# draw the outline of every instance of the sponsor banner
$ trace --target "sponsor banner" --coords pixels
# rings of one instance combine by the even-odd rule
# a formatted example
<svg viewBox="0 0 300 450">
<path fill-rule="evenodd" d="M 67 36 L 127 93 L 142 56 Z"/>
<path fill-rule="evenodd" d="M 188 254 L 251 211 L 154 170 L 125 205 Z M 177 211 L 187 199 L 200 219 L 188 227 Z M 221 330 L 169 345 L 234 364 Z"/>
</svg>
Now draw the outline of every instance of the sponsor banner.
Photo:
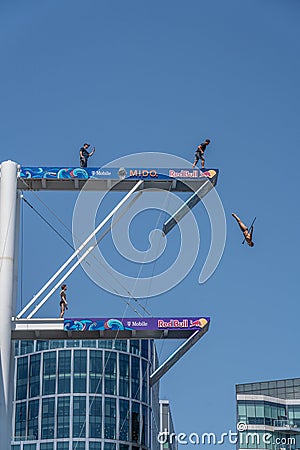
<svg viewBox="0 0 300 450">
<path fill-rule="evenodd" d="M 126 168 L 122 167 L 118 168 L 89 168 L 67 167 L 21 167 L 20 176 L 22 178 L 33 179 L 40 179 L 44 178 L 49 179 L 88 179 L 92 178 L 99 179 L 110 179 L 117 180 L 130 179 L 137 180 L 141 179 L 152 180 L 163 180 L 177 178 L 175 179 L 190 180 L 200 179 L 205 177 L 211 179 L 217 175 L 218 171 L 217 169 L 184 169 L 162 168 Z"/>
<path fill-rule="evenodd" d="M 203 329 L 210 321 L 210 317 L 170 317 L 166 318 L 91 318 L 78 318 L 64 319 L 64 331 L 107 330 L 150 330 L 154 331 L 159 330 L 192 330 Z"/>
</svg>

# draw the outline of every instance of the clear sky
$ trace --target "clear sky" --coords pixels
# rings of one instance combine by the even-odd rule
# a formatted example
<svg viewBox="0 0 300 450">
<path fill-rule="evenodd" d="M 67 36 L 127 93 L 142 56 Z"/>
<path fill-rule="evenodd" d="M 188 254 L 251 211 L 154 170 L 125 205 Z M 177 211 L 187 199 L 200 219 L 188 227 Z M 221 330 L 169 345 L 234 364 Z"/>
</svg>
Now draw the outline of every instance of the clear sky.
<svg viewBox="0 0 300 450">
<path fill-rule="evenodd" d="M 235 427 L 235 384 L 262 380 L 299 377 L 298 345 L 299 341 L 299 198 L 298 175 L 300 136 L 299 118 L 300 114 L 300 4 L 298 0 L 196 0 L 182 1 L 92 0 L 2 1 L 0 5 L 1 93 L 1 160 L 11 159 L 28 166 L 77 166 L 79 148 L 86 140 L 98 148 L 90 165 L 99 167 L 125 155 L 140 152 L 165 152 L 193 161 L 195 147 L 208 136 L 212 142 L 207 151 L 207 166 L 221 169 L 217 189 L 226 212 L 228 231 L 225 251 L 217 272 L 203 285 L 198 285 L 198 277 L 210 243 L 209 226 L 203 206 L 198 205 L 194 213 L 201 231 L 201 247 L 196 264 L 184 281 L 167 293 L 143 302 L 153 315 L 210 315 L 212 320 L 209 332 L 165 377 L 161 385 L 161 397 L 171 400 L 176 432 L 225 432 Z M 25 304 L 70 254 L 70 250 L 29 208 L 24 208 L 24 260 L 18 307 Z M 102 290 L 88 278 L 81 268 L 68 279 L 68 296 L 71 316 L 100 316 L 131 315 L 123 300 Z M 27 193 L 26 198 L 69 239 L 69 235 L 47 207 L 71 228 L 75 193 Z M 253 248 L 241 245 L 242 237 L 231 214 L 234 210 L 248 223 L 257 215 Z M 148 246 L 148 226 L 158 220 L 150 215 L 146 230 L 140 227 L 135 237 L 142 250 Z M 40 312 L 41 316 L 57 316 L 59 301 L 56 294 Z M 178 342 L 166 342 L 158 347 L 162 361 L 177 346 Z M 102 245 L 109 254 L 110 238 Z M 168 239 L 177 243 L 175 232 Z"/>
</svg>

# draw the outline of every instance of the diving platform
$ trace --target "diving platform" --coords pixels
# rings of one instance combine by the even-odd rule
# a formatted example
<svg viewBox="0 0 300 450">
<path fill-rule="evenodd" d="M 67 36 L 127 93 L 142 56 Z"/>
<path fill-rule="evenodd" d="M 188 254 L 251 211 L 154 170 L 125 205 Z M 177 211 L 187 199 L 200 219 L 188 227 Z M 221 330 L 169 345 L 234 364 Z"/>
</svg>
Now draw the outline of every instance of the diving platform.
<svg viewBox="0 0 300 450">
<path fill-rule="evenodd" d="M 184 192 L 195 191 L 201 187 L 207 180 L 211 181 L 212 186 L 216 186 L 218 175 L 218 169 L 178 168 L 105 168 L 51 167 L 20 167 L 18 175 L 17 185 L 18 189 L 25 191 L 31 190 L 62 191 L 82 190 L 85 186 L 88 190 L 111 191 L 130 191 L 137 181 L 144 180 L 143 186 L 139 189 L 160 189 L 172 191 Z"/>
<path fill-rule="evenodd" d="M 197 332 L 198 338 L 202 337 L 208 330 L 210 322 L 210 317 L 168 317 L 144 318 L 137 317 L 133 318 L 42 318 L 20 319 L 12 318 L 11 336 L 13 340 L 50 340 L 89 339 L 93 340 L 100 339 L 186 339 L 190 338 Z"/>
</svg>

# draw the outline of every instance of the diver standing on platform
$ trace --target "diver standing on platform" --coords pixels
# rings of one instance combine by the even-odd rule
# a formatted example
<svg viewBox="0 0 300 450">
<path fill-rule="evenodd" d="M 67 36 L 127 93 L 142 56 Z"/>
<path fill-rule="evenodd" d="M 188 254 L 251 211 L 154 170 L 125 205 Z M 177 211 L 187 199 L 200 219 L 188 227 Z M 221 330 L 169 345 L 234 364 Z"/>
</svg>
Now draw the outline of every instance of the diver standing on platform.
<svg viewBox="0 0 300 450">
<path fill-rule="evenodd" d="M 90 144 L 86 143 L 80 149 L 80 167 L 85 168 L 83 167 L 87 167 L 87 164 L 89 157 L 93 156 L 93 155 L 95 152 L 95 146 L 92 151 L 92 152 L 89 153 L 87 149 L 90 147 Z"/>
<path fill-rule="evenodd" d="M 195 155 L 195 160 L 193 164 L 193 168 L 195 167 L 199 160 L 200 158 L 201 160 L 201 165 L 203 169 L 205 162 L 204 156 L 203 156 L 207 146 L 208 145 L 210 144 L 210 139 L 206 139 L 205 141 L 198 146 Z"/>
<path fill-rule="evenodd" d="M 60 298 L 61 298 L 60 303 L 60 318 L 63 318 L 65 311 L 66 310 L 68 310 L 68 305 L 67 301 L 66 296 L 67 285 L 65 284 L 64 283 L 61 287 Z"/>
<path fill-rule="evenodd" d="M 254 244 L 252 240 L 252 236 L 254 228 L 253 223 L 254 225 L 255 218 L 254 221 L 252 223 L 249 230 L 248 228 L 235 213 L 232 213 L 232 215 L 238 223 L 240 228 L 244 235 L 245 239 L 244 239 L 251 248 L 252 246 L 253 248 Z"/>
</svg>

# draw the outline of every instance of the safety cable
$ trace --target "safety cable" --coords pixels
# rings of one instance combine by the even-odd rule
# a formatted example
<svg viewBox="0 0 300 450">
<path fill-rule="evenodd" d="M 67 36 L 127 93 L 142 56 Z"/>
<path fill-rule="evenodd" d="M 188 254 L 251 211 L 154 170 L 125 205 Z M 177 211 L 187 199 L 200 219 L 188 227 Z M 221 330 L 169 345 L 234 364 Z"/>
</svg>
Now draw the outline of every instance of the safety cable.
<svg viewBox="0 0 300 450">
<path fill-rule="evenodd" d="M 30 203 L 22 194 L 22 199 L 37 215 L 53 230 L 68 246 L 73 250 L 74 250 L 73 246 L 65 239 L 63 235 L 58 232 L 52 224 L 43 217 Z"/>
</svg>

